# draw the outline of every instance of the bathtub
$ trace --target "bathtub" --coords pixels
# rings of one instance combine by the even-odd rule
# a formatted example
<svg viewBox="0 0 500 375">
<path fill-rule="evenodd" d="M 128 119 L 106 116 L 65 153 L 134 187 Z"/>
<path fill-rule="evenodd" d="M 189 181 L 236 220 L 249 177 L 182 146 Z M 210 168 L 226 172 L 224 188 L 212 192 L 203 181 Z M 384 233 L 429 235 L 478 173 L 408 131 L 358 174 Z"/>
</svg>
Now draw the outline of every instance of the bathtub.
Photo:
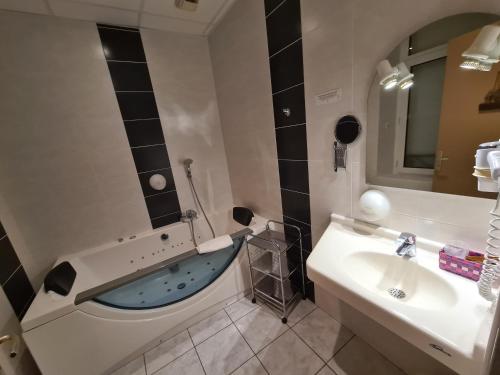
<svg viewBox="0 0 500 375">
<path fill-rule="evenodd" d="M 225 212 L 211 217 L 217 234 L 232 234 L 233 245 L 221 251 L 201 256 L 193 254 L 193 244 L 188 224 L 178 223 L 102 246 L 60 258 L 55 264 L 68 260 L 76 270 L 77 276 L 68 296 L 61 296 L 52 292 L 47 293 L 41 288 L 21 323 L 25 340 L 42 373 L 48 375 L 79 375 L 108 374 L 139 354 L 155 346 L 243 295 L 249 288 L 248 264 L 244 240 L 249 230 L 233 221 L 231 212 Z M 196 240 L 201 241 L 209 238 L 207 225 L 201 218 L 195 222 Z M 265 219 L 256 216 L 248 228 L 256 233 L 265 229 Z"/>
</svg>

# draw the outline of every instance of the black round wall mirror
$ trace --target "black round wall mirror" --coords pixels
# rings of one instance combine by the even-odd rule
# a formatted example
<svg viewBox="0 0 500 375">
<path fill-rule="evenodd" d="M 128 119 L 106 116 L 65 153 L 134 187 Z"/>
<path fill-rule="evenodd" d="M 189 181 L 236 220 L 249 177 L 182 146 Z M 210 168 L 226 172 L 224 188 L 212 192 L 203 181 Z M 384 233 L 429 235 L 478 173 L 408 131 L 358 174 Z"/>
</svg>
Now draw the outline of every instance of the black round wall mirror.
<svg viewBox="0 0 500 375">
<path fill-rule="evenodd" d="M 354 116 L 350 115 L 346 115 L 339 119 L 335 127 L 335 137 L 338 142 L 345 145 L 353 143 L 358 137 L 361 131 L 361 126 L 358 120 Z"/>
</svg>

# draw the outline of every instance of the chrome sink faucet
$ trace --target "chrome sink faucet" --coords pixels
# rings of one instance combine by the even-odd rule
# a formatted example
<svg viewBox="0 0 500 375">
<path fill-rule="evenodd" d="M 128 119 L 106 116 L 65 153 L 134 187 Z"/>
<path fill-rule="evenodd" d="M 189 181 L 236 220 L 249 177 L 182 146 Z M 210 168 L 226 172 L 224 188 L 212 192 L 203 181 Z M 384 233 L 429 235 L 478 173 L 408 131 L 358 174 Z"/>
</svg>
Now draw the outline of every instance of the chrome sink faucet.
<svg viewBox="0 0 500 375">
<path fill-rule="evenodd" d="M 395 253 L 399 256 L 416 257 L 416 235 L 411 233 L 406 232 L 402 232 L 396 242 L 397 248 Z"/>
</svg>

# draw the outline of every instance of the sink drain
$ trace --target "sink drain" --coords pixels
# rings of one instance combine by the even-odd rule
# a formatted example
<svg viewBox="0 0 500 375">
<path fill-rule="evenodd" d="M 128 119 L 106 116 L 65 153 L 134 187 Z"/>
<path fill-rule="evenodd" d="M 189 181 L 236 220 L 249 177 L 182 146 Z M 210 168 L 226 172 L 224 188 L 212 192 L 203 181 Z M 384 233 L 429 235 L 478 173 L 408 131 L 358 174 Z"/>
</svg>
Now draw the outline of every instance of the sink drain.
<svg viewBox="0 0 500 375">
<path fill-rule="evenodd" d="M 406 293 L 404 291 L 397 288 L 389 288 L 388 291 L 389 294 L 393 297 L 397 299 L 402 299 L 406 297 Z"/>
</svg>

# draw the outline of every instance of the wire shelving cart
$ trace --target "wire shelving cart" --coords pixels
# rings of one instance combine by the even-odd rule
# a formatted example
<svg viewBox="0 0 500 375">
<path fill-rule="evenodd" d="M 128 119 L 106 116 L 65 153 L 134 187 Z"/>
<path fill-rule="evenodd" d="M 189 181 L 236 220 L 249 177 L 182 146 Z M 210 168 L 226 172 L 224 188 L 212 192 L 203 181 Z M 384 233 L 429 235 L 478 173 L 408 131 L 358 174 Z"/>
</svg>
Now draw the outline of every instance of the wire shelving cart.
<svg viewBox="0 0 500 375">
<path fill-rule="evenodd" d="M 305 299 L 305 284 L 303 268 L 302 234 L 300 228 L 294 225 L 274 220 L 268 220 L 264 232 L 249 235 L 248 245 L 252 245 L 261 250 L 259 255 L 254 260 L 250 255 L 250 251 L 247 247 L 248 258 L 250 266 L 250 275 L 252 287 L 252 302 L 256 304 L 257 298 L 271 307 L 280 312 L 282 322 L 286 323 L 289 314 L 297 302 L 300 295 Z M 301 288 L 294 291 L 291 280 L 294 275 L 300 277 Z M 293 248 L 301 254 L 296 261 L 292 261 L 293 257 L 287 256 Z M 285 236 L 285 234 L 274 229 L 275 226 L 281 226 L 290 233 L 296 233 L 296 235 Z"/>
</svg>

